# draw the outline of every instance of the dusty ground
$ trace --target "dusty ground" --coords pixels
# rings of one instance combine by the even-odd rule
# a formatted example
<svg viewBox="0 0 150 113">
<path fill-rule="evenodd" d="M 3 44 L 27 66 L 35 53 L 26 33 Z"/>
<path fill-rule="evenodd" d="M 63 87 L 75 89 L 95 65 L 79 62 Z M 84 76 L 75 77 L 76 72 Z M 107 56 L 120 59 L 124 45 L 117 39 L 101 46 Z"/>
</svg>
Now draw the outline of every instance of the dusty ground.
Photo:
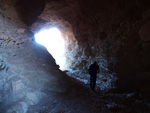
<svg viewBox="0 0 150 113">
<path fill-rule="evenodd" d="M 150 111 L 148 104 L 149 103 L 143 100 L 138 94 L 132 93 L 119 93 L 102 92 L 99 90 L 97 88 L 95 92 L 91 91 L 91 90 L 88 85 L 86 85 L 69 77 L 65 75 L 63 75 L 67 81 L 70 86 L 65 92 L 61 93 L 52 92 L 48 92 L 49 96 L 49 97 L 44 103 L 37 107 L 38 106 L 34 106 L 30 107 L 29 113 L 30 111 L 31 113 L 34 109 L 36 112 L 45 113 L 149 113 Z"/>
</svg>

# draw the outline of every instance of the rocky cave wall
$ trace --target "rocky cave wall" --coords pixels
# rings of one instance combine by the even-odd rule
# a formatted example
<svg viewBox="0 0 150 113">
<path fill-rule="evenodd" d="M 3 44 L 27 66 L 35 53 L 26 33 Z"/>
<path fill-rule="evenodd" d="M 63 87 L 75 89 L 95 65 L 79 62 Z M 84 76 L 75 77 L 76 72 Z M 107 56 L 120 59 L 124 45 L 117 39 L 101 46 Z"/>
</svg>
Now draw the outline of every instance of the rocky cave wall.
<svg viewBox="0 0 150 113">
<path fill-rule="evenodd" d="M 135 87 L 139 89 L 144 94 L 148 96 L 150 91 L 149 87 L 150 75 L 150 70 L 149 66 L 150 62 L 149 58 L 150 44 L 149 42 L 150 38 L 149 30 L 150 24 L 150 2 L 147 0 L 144 1 L 140 0 L 121 0 L 123 1 L 117 0 L 114 1 L 110 0 L 75 0 L 77 1 L 69 0 L 49 0 L 45 1 L 39 0 L 18 0 L 16 8 L 17 8 L 18 14 L 22 21 L 28 25 L 30 25 L 30 29 L 34 32 L 38 30 L 42 27 L 57 26 L 62 32 L 68 45 L 67 46 L 67 55 L 70 68 L 75 70 L 79 70 L 83 72 L 83 73 L 87 73 L 87 69 L 91 62 L 98 60 L 101 71 L 101 74 L 115 73 L 118 78 L 116 84 L 117 88 L 128 89 Z"/>
<path fill-rule="evenodd" d="M 50 77 L 51 73 L 49 73 L 49 70 L 53 70 L 58 68 L 55 63 L 55 61 L 52 57 L 46 50 L 44 47 L 40 46 L 37 45 L 33 39 L 33 34 L 29 29 L 29 27 L 22 22 L 19 18 L 15 8 L 14 7 L 14 2 L 10 1 L 0 1 L 0 112 L 3 113 L 10 113 L 15 112 L 22 113 L 26 113 L 30 105 L 37 105 L 40 100 L 41 99 L 45 98 L 45 93 L 41 93 L 40 90 L 44 88 L 46 89 L 46 86 L 50 85 L 54 79 L 50 82 Z M 45 71 L 48 70 L 47 72 Z"/>
<path fill-rule="evenodd" d="M 150 44 L 149 42 L 150 38 L 149 24 L 150 16 L 150 2 L 147 0 L 143 1 L 139 0 L 122 1 L 118 0 L 113 1 L 111 0 L 82 0 L 78 1 L 68 0 L 47 0 L 45 9 L 43 13 L 39 16 L 39 20 L 47 24 L 59 26 L 63 33 L 70 40 L 67 51 L 68 50 L 67 54 L 68 58 L 68 62 L 71 62 L 69 66 L 73 69 L 82 71 L 83 73 L 87 73 L 87 69 L 91 62 L 98 60 L 102 74 L 116 73 L 118 80 L 116 83 L 116 86 L 124 90 L 132 88 L 138 88 L 142 92 L 148 94 L 150 90 L 148 86 L 149 86 L 150 70 L 149 66 L 150 62 L 149 58 Z"/>
</svg>

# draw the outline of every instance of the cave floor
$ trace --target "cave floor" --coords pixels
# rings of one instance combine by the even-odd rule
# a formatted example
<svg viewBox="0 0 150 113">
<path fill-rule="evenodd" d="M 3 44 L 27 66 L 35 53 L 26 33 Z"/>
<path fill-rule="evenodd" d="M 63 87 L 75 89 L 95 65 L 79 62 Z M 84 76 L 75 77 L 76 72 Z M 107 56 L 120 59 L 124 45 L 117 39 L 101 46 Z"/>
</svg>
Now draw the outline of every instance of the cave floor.
<svg viewBox="0 0 150 113">
<path fill-rule="evenodd" d="M 52 91 L 46 93 L 49 94 L 49 95 L 48 99 L 43 103 L 37 106 L 31 106 L 28 112 L 45 113 L 149 113 L 150 111 L 148 104 L 148 103 L 141 98 L 131 93 L 124 93 L 120 94 L 108 93 L 101 92 L 101 91 L 97 89 L 93 92 L 88 86 L 65 75 L 64 75 L 67 81 L 69 80 L 68 84 L 71 86 L 63 93 L 51 92 Z"/>
</svg>

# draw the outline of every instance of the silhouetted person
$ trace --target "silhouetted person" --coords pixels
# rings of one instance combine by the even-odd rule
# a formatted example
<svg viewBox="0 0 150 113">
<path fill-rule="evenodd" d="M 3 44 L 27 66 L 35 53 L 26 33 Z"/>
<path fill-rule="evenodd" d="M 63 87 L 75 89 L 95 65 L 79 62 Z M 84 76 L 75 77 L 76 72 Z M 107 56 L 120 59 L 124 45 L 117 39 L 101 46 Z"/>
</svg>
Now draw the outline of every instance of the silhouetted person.
<svg viewBox="0 0 150 113">
<path fill-rule="evenodd" d="M 92 88 L 93 92 L 96 84 L 96 82 L 97 74 L 99 70 L 99 66 L 98 66 L 96 61 L 91 65 L 90 66 L 88 70 L 90 75 L 90 87 Z"/>
</svg>

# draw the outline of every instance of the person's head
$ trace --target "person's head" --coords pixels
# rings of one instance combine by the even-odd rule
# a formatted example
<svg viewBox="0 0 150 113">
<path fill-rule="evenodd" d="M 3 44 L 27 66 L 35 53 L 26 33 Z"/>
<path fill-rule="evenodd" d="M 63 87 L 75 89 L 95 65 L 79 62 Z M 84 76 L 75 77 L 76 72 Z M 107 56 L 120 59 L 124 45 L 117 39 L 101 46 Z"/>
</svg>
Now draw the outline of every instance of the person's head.
<svg viewBox="0 0 150 113">
<path fill-rule="evenodd" d="M 93 64 L 97 65 L 95 64 L 97 64 L 96 60 Z"/>
</svg>

